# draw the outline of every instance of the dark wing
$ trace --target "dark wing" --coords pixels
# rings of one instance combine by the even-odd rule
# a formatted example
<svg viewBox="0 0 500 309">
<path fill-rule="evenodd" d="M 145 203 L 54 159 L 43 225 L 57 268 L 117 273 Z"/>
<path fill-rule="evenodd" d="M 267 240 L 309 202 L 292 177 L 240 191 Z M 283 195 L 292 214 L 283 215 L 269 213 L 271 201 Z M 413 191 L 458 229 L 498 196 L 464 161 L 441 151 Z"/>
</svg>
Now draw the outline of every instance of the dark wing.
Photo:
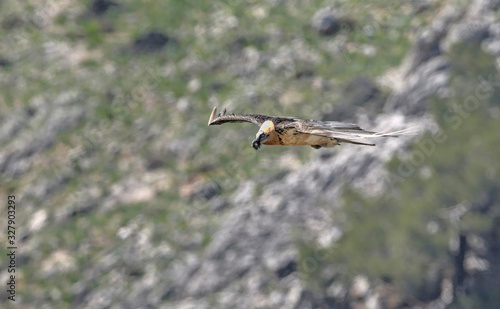
<svg viewBox="0 0 500 309">
<path fill-rule="evenodd" d="M 259 126 L 267 120 L 273 119 L 273 117 L 262 115 L 240 115 L 230 114 L 226 115 L 226 109 L 224 108 L 222 112 L 215 117 L 217 112 L 217 108 L 215 106 L 209 118 L 208 125 L 220 125 L 225 123 L 248 122 L 253 123 Z"/>
<path fill-rule="evenodd" d="M 367 145 L 374 146 L 375 144 L 362 141 L 367 138 L 397 136 L 390 133 L 387 134 L 368 131 L 361 129 L 358 125 L 351 123 L 347 123 L 332 121 L 305 120 L 300 122 L 296 128 L 298 132 L 304 133 L 336 139 L 340 142 L 345 142 L 355 144 Z"/>
</svg>

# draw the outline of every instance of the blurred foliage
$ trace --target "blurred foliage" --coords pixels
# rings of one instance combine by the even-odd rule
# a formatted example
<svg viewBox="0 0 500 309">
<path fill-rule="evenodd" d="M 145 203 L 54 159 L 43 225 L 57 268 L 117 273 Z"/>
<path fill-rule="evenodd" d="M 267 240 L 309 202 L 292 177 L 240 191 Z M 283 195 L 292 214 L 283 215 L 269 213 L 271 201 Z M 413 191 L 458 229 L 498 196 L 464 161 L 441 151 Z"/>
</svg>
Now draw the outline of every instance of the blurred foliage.
<svg viewBox="0 0 500 309">
<path fill-rule="evenodd" d="M 140 157 L 160 157 L 153 141 L 137 141 L 134 124 L 138 119 L 158 126 L 164 133 L 161 137 L 171 142 L 189 140 L 180 151 L 164 162 L 164 166 L 174 171 L 175 183 L 182 183 L 195 174 L 206 174 L 207 169 L 214 181 L 223 183 L 227 176 L 227 169 L 222 166 L 236 157 L 240 158 L 234 172 L 239 179 L 248 179 L 276 169 L 274 162 L 283 154 L 283 149 L 267 147 L 266 160 L 260 160 L 249 144 L 256 128 L 243 124 L 224 130 L 223 139 L 239 143 L 222 143 L 220 130 L 206 127 L 206 119 L 214 105 L 227 106 L 235 113 L 262 113 L 321 118 L 321 112 L 335 107 L 340 96 L 339 88 L 334 87 L 319 91 L 312 88 L 310 78 L 297 78 L 304 71 L 312 71 L 312 75 L 337 84 L 343 84 L 359 74 L 373 77 L 398 64 L 409 46 L 409 40 L 404 33 L 408 31 L 410 18 L 403 18 L 395 13 L 404 11 L 404 5 L 382 0 L 366 5 L 357 0 L 335 4 L 356 25 L 351 29 L 344 29 L 335 37 L 322 37 L 309 27 L 313 14 L 323 6 L 323 1 L 266 4 L 258 2 L 251 4 L 240 1 L 152 1 L 144 2 L 124 1 L 97 16 L 89 10 L 93 1 L 88 0 L 69 6 L 50 6 L 38 11 L 36 3 L 2 2 L 2 20 L 0 54 L 12 58 L 13 64 L 3 79 L 8 86 L 1 94 L 0 105 L 6 112 L 20 107 L 33 105 L 35 100 L 50 102 L 66 90 L 81 94 L 80 104 L 93 107 L 83 125 L 65 135 L 68 148 L 76 147 L 92 135 L 92 130 L 99 129 L 102 136 L 91 140 L 96 153 L 104 154 L 93 169 L 82 173 L 110 179 L 102 181 L 110 183 L 129 174 L 131 170 L 123 170 L 116 165 L 124 159 L 123 152 L 113 156 L 106 153 L 110 139 L 122 145 L 132 143 L 141 144 Z M 261 58 L 273 57 L 284 48 L 295 50 L 294 43 L 305 45 L 303 49 L 318 57 L 314 63 L 298 54 L 289 67 L 297 73 L 290 75 L 269 67 L 268 61 L 263 61 L 249 76 L 231 69 L 245 64 L 245 50 L 254 48 L 261 53 Z M 132 52 L 133 41 L 150 31 L 161 31 L 170 39 L 165 48 L 156 53 L 140 54 Z M 279 96 L 288 90 L 300 94 L 300 99 L 291 105 L 279 104 Z M 313 150 L 303 147 L 289 150 L 300 160 L 306 160 Z M 345 50 L 336 54 L 332 52 L 332 43 L 339 41 Z M 190 90 L 188 84 L 194 81 L 200 83 L 199 90 Z M 369 56 L 363 54 L 370 45 L 376 52 Z M 223 25 L 232 18 L 237 18 L 234 25 Z M 229 192 L 235 189 L 237 182 L 230 182 Z M 266 13 L 257 18 L 261 5 Z M 54 150 L 47 158 L 57 156 Z M 369 24 L 369 32 L 361 26 Z M 215 154 L 207 160 L 207 153 Z"/>
<path fill-rule="evenodd" d="M 480 236 L 488 240 L 498 232 L 500 215 L 500 149 L 498 145 L 500 94 L 500 77 L 495 68 L 493 58 L 475 46 L 459 45 L 448 53 L 451 67 L 450 94 L 447 98 L 432 98 L 429 105 L 440 128 L 440 132 L 426 134 L 413 146 L 408 156 L 403 158 L 394 158 L 388 165 L 389 175 L 385 180 L 389 187 L 388 193 L 375 197 L 368 197 L 357 191 L 349 190 L 344 194 L 345 236 L 331 248 L 328 257 L 316 271 L 321 274 L 322 268 L 333 264 L 340 278 L 347 279 L 361 273 L 374 280 L 384 280 L 422 300 L 425 296 L 438 297 L 429 293 L 440 284 L 439 278 L 454 271 L 454 258 L 459 234 Z M 498 304 L 498 286 L 478 283 L 479 289 L 475 290 L 475 294 L 460 294 L 454 305 L 458 308 L 495 308 Z M 489 276 L 498 277 L 498 268 L 490 261 L 491 268 L 487 271 Z"/>
<path fill-rule="evenodd" d="M 341 85 L 361 74 L 374 77 L 398 65 L 408 49 L 413 31 L 433 18 L 431 11 L 409 17 L 407 3 L 385 0 L 336 2 L 335 6 L 351 20 L 353 28 L 341 30 L 335 37 L 323 37 L 310 28 L 311 17 L 326 4 L 323 0 L 301 1 L 180 1 L 176 0 L 122 1 L 101 14 L 95 14 L 89 9 L 93 1 L 57 1 L 42 2 L 30 1 L 0 1 L 0 53 L 10 64 L 1 68 L 0 77 L 3 86 L 0 99 L 3 121 L 25 109 L 39 109 L 35 119 L 12 138 L 1 139 L 0 146 L 10 150 L 36 132 L 66 95 L 74 96 L 74 104 L 85 109 L 85 119 L 73 129 L 61 133 L 50 147 L 37 154 L 21 177 L 0 177 L 0 193 L 38 191 L 60 181 L 62 169 L 70 171 L 71 177 L 54 186 L 43 196 L 28 196 L 19 217 L 20 226 L 28 226 L 33 214 L 40 210 L 47 211 L 47 225 L 28 236 L 30 260 L 19 267 L 24 288 L 19 291 L 27 303 L 40 299 L 57 301 L 62 308 L 71 306 L 74 282 L 86 271 L 115 251 L 126 268 L 135 261 L 127 249 L 136 239 L 117 237 L 121 229 L 134 227 L 132 234 L 149 228 L 153 229 L 152 244 L 173 248 L 172 257 L 153 260 L 151 264 L 166 263 L 182 255 L 188 246 L 200 250 L 209 243 L 215 227 L 226 215 L 212 212 L 206 200 L 193 200 L 179 193 L 179 188 L 188 187 L 196 181 L 217 183 L 222 197 L 230 196 L 242 181 L 281 174 L 288 168 L 278 164 L 285 151 L 303 163 L 314 151 L 310 147 L 290 148 L 266 147 L 264 152 L 256 152 L 249 146 L 256 127 L 239 123 L 230 128 L 207 128 L 206 121 L 213 105 L 225 106 L 237 113 L 263 113 L 320 118 L 324 110 L 331 110 L 341 99 Z M 428 233 L 421 227 L 434 217 L 437 199 L 431 192 L 448 192 L 428 190 L 424 207 L 415 198 L 404 204 L 405 214 L 401 212 L 403 197 L 385 196 L 376 201 L 367 200 L 353 191 L 345 195 L 350 231 L 339 245 L 343 250 L 331 250 L 339 261 L 349 260 L 348 271 L 363 271 L 375 277 L 381 275 L 416 285 L 421 285 L 416 274 L 432 256 L 447 261 L 444 249 L 452 229 L 443 218 L 437 221 L 441 229 L 428 244 Z M 431 165 L 435 170 L 430 179 L 436 189 L 440 185 L 439 170 L 456 170 L 450 159 L 460 155 L 473 171 L 464 174 L 471 187 L 461 188 L 458 195 L 440 199 L 445 207 L 453 206 L 454 202 L 472 198 L 489 181 L 479 176 L 487 162 L 495 172 L 494 123 L 477 118 L 480 108 L 455 131 L 442 127 L 451 137 L 429 158 L 443 165 Z M 103 205 L 113 186 L 158 171 L 165 172 L 166 185 L 152 202 L 128 204 L 123 203 L 107 208 Z M 48 264 L 58 250 L 71 252 L 77 260 L 75 269 L 54 275 L 41 273 L 38 266 Z M 153 53 L 135 53 L 132 48 L 136 39 L 152 31 L 162 32 L 170 39 L 165 47 Z M 313 55 L 314 61 L 295 56 L 288 65 L 294 74 L 271 68 L 268 60 L 283 51 L 297 52 L 297 46 Z M 427 191 L 427 182 L 415 183 L 418 172 L 395 185 L 406 198 Z M 264 60 L 250 73 L 238 71 L 246 62 L 245 54 L 256 49 Z M 474 221 L 472 212 L 466 215 L 468 228 L 476 230 L 487 221 L 479 213 Z M 288 90 L 300 93 L 301 99 L 288 105 L 280 103 L 280 96 Z M 332 84 L 320 91 L 312 87 L 314 77 Z M 111 275 L 104 272 L 94 286 L 109 284 Z M 94 209 L 85 209 L 89 190 L 93 193 Z M 431 255 L 415 256 L 408 252 L 418 247 Z M 406 257 L 415 264 L 407 268 L 400 259 Z M 145 166 L 156 160 L 157 168 L 149 171 Z M 313 75 L 300 78 L 298 73 L 309 70 Z M 439 154 L 445 149 L 454 149 L 454 154 Z M 363 258 L 376 252 L 370 264 Z M 225 25 L 233 17 L 238 21 L 233 25 Z M 464 152 L 474 148 L 471 159 Z M 480 160 L 472 165 L 467 161 L 474 158 Z M 151 218 L 153 224 L 143 221 L 142 217 Z M 448 176 L 451 187 L 456 179 Z M 188 86 L 199 82 L 199 88 Z M 408 238 L 420 241 L 414 245 Z M 453 87 L 465 91 L 467 87 Z M 264 4 L 264 14 L 259 10 Z"/>
</svg>

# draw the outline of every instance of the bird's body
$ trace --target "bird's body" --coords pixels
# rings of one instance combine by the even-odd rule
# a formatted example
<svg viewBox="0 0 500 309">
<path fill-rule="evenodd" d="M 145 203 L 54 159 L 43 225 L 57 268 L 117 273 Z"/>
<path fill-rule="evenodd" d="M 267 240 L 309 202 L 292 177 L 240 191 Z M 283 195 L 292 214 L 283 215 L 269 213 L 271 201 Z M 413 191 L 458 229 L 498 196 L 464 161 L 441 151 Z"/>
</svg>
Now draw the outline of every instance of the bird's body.
<svg viewBox="0 0 500 309">
<path fill-rule="evenodd" d="M 292 129 L 284 130 L 280 133 L 274 132 L 269 135 L 269 137 L 261 144 L 268 145 L 293 145 L 297 146 L 308 145 L 320 145 L 323 147 L 331 147 L 339 144 L 338 142 L 330 138 L 322 136 L 307 134 L 302 134 L 294 128 L 290 128 Z"/>
<path fill-rule="evenodd" d="M 288 117 L 275 117 L 263 115 L 236 115 L 232 114 L 226 115 L 225 110 L 216 117 L 217 108 L 214 108 L 209 119 L 208 125 L 219 125 L 230 122 L 250 122 L 260 126 L 256 138 L 252 143 L 253 148 L 258 149 L 261 144 L 268 145 L 296 146 L 309 145 L 317 149 L 324 147 L 332 147 L 344 143 L 348 143 L 373 146 L 374 144 L 361 141 L 361 140 L 372 137 L 395 137 L 404 131 L 388 133 L 379 133 L 362 130 L 357 124 L 332 121 L 321 121 Z"/>
</svg>

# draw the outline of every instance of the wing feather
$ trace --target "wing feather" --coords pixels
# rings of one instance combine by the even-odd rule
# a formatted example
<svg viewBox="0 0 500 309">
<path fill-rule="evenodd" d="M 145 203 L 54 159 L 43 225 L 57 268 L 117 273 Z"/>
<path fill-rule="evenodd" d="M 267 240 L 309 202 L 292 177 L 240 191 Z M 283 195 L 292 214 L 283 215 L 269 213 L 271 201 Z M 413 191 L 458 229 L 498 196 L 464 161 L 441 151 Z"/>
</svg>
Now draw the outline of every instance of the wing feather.
<svg viewBox="0 0 500 309">
<path fill-rule="evenodd" d="M 216 118 L 215 116 L 217 112 L 217 108 L 215 106 L 210 116 L 208 123 L 208 125 L 220 125 L 226 123 L 231 123 L 246 122 L 253 123 L 259 126 L 267 120 L 273 119 L 273 117 L 262 115 L 255 115 L 251 114 L 247 115 L 235 115 L 233 114 L 225 115 L 226 109 L 223 109 L 222 113 L 220 113 Z"/>
</svg>

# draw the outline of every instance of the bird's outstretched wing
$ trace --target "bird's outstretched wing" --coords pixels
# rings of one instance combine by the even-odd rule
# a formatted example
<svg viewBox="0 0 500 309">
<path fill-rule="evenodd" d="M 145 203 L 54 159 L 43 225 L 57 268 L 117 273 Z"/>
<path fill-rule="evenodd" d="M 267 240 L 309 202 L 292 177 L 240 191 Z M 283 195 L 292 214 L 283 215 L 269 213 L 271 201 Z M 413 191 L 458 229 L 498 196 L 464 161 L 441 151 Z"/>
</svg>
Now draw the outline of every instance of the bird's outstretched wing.
<svg viewBox="0 0 500 309">
<path fill-rule="evenodd" d="M 340 142 L 345 142 L 355 144 L 374 146 L 376 144 L 364 142 L 363 140 L 368 138 L 383 137 L 397 137 L 406 134 L 406 130 L 403 130 L 385 133 L 368 131 L 364 130 L 357 125 L 356 124 L 332 121 L 305 120 L 297 123 L 297 131 L 303 133 L 332 138 L 337 140 Z"/>
<path fill-rule="evenodd" d="M 252 115 L 254 114 L 246 115 L 240 115 L 230 114 L 226 115 L 226 109 L 224 108 L 222 112 L 215 117 L 217 112 L 217 108 L 215 106 L 209 118 L 208 125 L 220 125 L 226 123 L 244 122 L 248 122 L 253 123 L 259 126 L 267 120 L 273 119 L 273 117 L 262 115 Z"/>
</svg>

